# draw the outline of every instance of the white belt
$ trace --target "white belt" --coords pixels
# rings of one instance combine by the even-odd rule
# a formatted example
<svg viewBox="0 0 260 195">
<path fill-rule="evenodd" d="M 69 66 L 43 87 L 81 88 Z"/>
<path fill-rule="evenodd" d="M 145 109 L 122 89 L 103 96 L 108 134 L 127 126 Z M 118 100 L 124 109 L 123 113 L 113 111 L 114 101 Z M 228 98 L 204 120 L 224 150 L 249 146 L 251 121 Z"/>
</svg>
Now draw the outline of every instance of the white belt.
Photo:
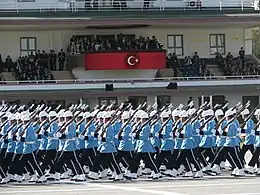
<svg viewBox="0 0 260 195">
<path fill-rule="evenodd" d="M 47 138 L 50 140 L 60 140 L 57 138 Z"/>
<path fill-rule="evenodd" d="M 237 136 L 228 137 L 227 135 L 227 138 L 237 138 Z"/>
<path fill-rule="evenodd" d="M 36 142 L 25 142 L 25 144 L 34 144 Z"/>
<path fill-rule="evenodd" d="M 75 138 L 71 138 L 73 139 L 67 139 L 64 141 L 75 141 Z"/>
</svg>

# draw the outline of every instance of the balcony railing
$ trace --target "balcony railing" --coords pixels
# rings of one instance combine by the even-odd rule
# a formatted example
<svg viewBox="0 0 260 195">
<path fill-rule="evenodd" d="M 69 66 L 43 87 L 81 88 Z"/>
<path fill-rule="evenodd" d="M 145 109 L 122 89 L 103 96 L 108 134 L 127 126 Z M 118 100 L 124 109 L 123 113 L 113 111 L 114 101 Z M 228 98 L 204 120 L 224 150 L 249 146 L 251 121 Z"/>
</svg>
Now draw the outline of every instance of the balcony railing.
<svg viewBox="0 0 260 195">
<path fill-rule="evenodd" d="M 252 10 L 259 10 L 258 0 L 200 0 L 201 4 L 199 7 L 198 0 L 177 0 L 173 1 L 167 0 L 125 0 L 125 4 L 123 0 L 61 0 L 0 0 L 0 12 L 13 12 L 17 13 L 24 12 L 58 12 L 62 11 L 71 12 L 81 12 L 104 11 L 131 11 L 154 10 L 158 10 L 162 11 L 167 10 L 182 10 L 186 11 L 191 10 L 206 11 L 204 10 L 213 11 L 211 10 L 220 11 L 235 10 L 239 11 Z"/>
<path fill-rule="evenodd" d="M 19 84 L 23 85 L 38 84 L 36 85 L 47 84 L 84 84 L 111 83 L 135 83 L 156 82 L 163 82 L 176 81 L 174 82 L 181 81 L 197 81 L 218 80 L 228 80 L 233 80 L 260 79 L 260 75 L 248 75 L 244 76 L 219 76 L 199 77 L 170 77 L 150 78 L 140 78 L 120 79 L 93 79 L 89 80 L 85 79 L 69 80 L 52 80 L 22 81 L 0 81 L 0 84 L 5 85 L 19 85 Z"/>
</svg>

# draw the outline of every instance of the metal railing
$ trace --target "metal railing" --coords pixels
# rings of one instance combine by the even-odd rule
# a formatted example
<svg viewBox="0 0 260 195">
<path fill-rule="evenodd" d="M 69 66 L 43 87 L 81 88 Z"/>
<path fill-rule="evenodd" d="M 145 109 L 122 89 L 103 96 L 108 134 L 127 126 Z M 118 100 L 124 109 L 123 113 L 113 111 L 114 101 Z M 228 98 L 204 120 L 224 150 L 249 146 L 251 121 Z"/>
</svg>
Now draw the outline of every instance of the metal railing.
<svg viewBox="0 0 260 195">
<path fill-rule="evenodd" d="M 23 12 L 50 12 L 48 11 L 56 12 L 63 11 L 72 12 L 76 12 L 107 11 L 128 11 L 153 10 L 193 10 L 214 10 L 218 11 L 233 10 L 238 10 L 243 11 L 246 9 L 255 10 L 259 10 L 258 4 L 258 0 L 200 0 L 201 4 L 201 8 L 197 3 L 198 0 L 169 1 L 165 0 L 100 0 L 38 0 L 37 2 L 25 0 L 7 0 L 0 0 L 0 12 L 14 12 L 18 13 Z"/>
<path fill-rule="evenodd" d="M 84 84 L 113 83 L 134 83 L 155 82 L 163 82 L 176 81 L 174 82 L 181 81 L 196 81 L 223 80 L 227 80 L 227 83 L 230 79 L 234 80 L 249 79 L 260 79 L 260 75 L 247 75 L 243 76 L 218 76 L 198 77 L 170 77 L 150 78 L 139 78 L 119 79 L 87 79 L 67 80 L 46 80 L 18 81 L 0 81 L 0 84 L 4 85 L 5 84 L 10 85 L 27 84 L 25 85 L 35 84 L 39 85 L 44 84 Z"/>
</svg>

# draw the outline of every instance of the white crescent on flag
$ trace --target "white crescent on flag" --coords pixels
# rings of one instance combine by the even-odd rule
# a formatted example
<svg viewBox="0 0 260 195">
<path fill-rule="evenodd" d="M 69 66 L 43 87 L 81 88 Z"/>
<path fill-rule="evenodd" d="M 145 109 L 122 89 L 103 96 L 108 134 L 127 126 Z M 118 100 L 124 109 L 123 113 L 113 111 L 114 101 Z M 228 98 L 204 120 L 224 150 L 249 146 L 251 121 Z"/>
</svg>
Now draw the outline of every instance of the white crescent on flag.
<svg viewBox="0 0 260 195">
<path fill-rule="evenodd" d="M 127 59 L 127 63 L 131 66 L 135 66 L 139 61 L 135 56 L 129 56 Z"/>
</svg>

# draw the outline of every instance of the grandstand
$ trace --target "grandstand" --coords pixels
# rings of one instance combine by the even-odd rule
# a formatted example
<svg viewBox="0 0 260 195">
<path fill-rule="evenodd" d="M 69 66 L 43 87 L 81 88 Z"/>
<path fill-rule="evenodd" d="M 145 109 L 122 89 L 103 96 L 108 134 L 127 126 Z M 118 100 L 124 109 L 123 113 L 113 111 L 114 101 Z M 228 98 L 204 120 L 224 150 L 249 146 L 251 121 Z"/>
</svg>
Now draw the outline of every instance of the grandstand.
<svg viewBox="0 0 260 195">
<path fill-rule="evenodd" d="M 118 104 L 127 101 L 137 104 L 143 101 L 150 103 L 156 101 L 161 105 L 170 102 L 177 103 L 186 102 L 191 95 L 198 105 L 203 100 L 212 100 L 213 104 L 223 103 L 227 98 L 231 104 L 240 101 L 252 100 L 252 105 L 258 105 L 259 101 L 258 90 L 260 69 L 255 34 L 258 30 L 258 23 L 259 1 L 243 0 L 212 1 L 206 0 L 160 1 L 162 0 L 148 1 L 137 0 L 131 1 L 87 1 L 80 0 L 68 1 L 42 0 L 29 1 L 0 0 L 0 51 L 1 57 L 0 62 L 1 72 L 0 98 L 12 102 L 19 100 L 26 102 L 43 100 L 53 105 L 57 100 L 65 105 L 76 102 L 80 99 L 91 106 L 103 102 Z"/>
</svg>

